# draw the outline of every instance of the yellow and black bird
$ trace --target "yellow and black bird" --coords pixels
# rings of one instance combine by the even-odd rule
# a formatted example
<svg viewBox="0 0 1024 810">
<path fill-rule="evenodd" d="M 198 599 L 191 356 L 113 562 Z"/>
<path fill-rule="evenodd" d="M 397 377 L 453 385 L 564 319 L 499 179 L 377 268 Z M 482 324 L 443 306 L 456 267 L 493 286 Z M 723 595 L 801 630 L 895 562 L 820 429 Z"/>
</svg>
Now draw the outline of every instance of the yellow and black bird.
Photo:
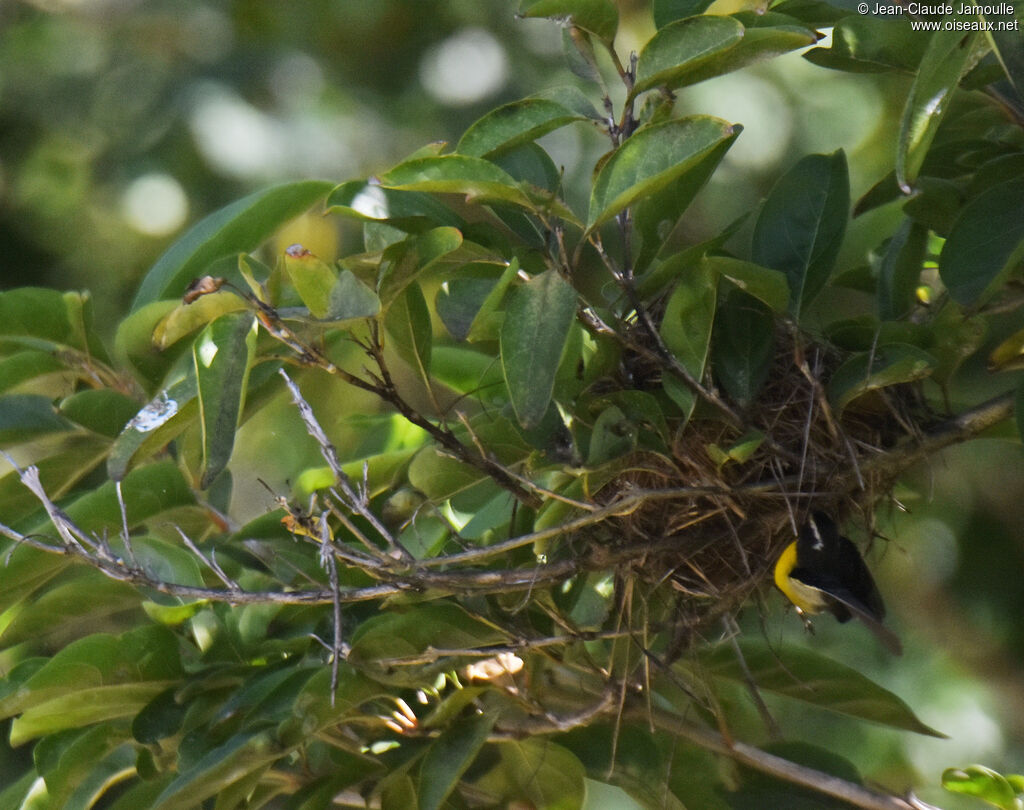
<svg viewBox="0 0 1024 810">
<path fill-rule="evenodd" d="M 885 614 L 885 608 L 872 576 L 854 543 L 840 533 L 834 521 L 823 513 L 815 511 L 801 529 L 797 539 L 787 546 L 776 563 L 774 571 L 775 584 L 796 607 L 801 615 L 831 612 L 839 622 L 846 622 L 855 617 L 865 624 L 893 654 L 900 655 L 903 647 L 896 635 L 882 624 Z"/>
</svg>

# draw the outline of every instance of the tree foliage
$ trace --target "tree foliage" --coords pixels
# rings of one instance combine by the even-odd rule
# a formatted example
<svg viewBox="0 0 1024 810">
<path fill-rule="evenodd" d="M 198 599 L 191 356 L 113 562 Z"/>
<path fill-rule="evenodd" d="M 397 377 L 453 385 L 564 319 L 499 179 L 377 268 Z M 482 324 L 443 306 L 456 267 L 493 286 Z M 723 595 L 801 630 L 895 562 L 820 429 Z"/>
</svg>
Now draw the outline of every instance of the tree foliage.
<svg viewBox="0 0 1024 810">
<path fill-rule="evenodd" d="M 828 508 L 866 527 L 901 472 L 926 455 L 1011 420 L 1014 376 L 984 399 L 959 374 L 991 334 L 1003 335 L 987 361 L 994 375 L 1020 368 L 1024 239 L 1024 108 L 1014 40 L 961 30 L 913 31 L 904 21 L 871 19 L 825 3 L 783 2 L 762 14 L 705 15 L 706 3 L 654 0 L 655 35 L 635 56 L 616 51 L 617 11 L 611 0 L 534 0 L 521 14 L 558 19 L 581 85 L 499 106 L 470 126 L 456 145 L 427 145 L 378 177 L 285 183 L 248 196 L 196 223 L 148 272 L 110 347 L 101 341 L 88 294 L 29 288 L 0 293 L 0 434 L 12 471 L 0 481 L 6 565 L 0 576 L 0 644 L 5 668 L 0 703 L 13 746 L 32 746 L 0 793 L 0 808 L 328 808 L 378 800 L 383 807 L 529 806 L 573 809 L 614 786 L 645 807 L 758 807 L 804 791 L 865 807 L 906 807 L 902 800 L 864 787 L 838 753 L 781 745 L 730 728 L 753 712 L 775 727 L 762 694 L 918 734 L 935 735 L 902 700 L 859 673 L 809 650 L 738 635 L 735 617 L 768 580 L 773 561 L 811 508 Z M 742 123 L 676 111 L 688 86 L 813 44 L 833 25 L 832 44 L 803 54 L 825 70 L 908 73 L 911 82 L 889 173 L 859 201 L 851 200 L 847 155 L 840 151 L 795 159 L 746 223 L 721 223 L 717 237 L 690 245 L 678 223 L 742 131 Z M 240 445 L 279 433 L 300 450 L 288 491 L 267 491 L 268 513 L 239 520 L 231 493 L 254 477 L 237 459 Z M 333 261 L 296 244 L 277 256 L 260 249 L 269 236 L 309 207 L 362 224 L 363 249 Z M 608 140 L 584 206 L 567 198 L 560 169 L 536 140 L 562 127 L 589 127 Z M 902 199 L 903 221 L 862 267 L 838 264 L 850 216 Z M 727 776 L 713 764 L 721 756 L 743 767 Z"/>
</svg>

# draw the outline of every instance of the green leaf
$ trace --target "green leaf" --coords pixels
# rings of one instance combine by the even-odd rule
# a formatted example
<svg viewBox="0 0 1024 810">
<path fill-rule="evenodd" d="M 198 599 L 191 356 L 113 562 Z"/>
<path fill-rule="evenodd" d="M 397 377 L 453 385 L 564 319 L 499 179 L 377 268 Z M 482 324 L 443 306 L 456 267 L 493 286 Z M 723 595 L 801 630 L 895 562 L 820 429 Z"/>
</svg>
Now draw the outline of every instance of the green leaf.
<svg viewBox="0 0 1024 810">
<path fill-rule="evenodd" d="M 671 90 L 689 83 L 686 79 L 687 75 L 712 58 L 735 46 L 744 37 L 744 26 L 734 18 L 718 16 L 697 16 L 679 20 L 660 28 L 643 49 L 638 59 L 636 81 L 632 91 L 632 95 L 660 86 Z"/>
<path fill-rule="evenodd" d="M 755 399 L 769 372 L 774 350 L 773 340 L 774 320 L 772 313 L 761 301 L 740 290 L 733 290 L 718 313 L 712 351 L 715 376 L 731 398 L 745 407 Z"/>
<path fill-rule="evenodd" d="M 674 21 L 701 14 L 712 4 L 713 0 L 653 0 L 653 15 L 656 28 L 660 29 Z"/>
<path fill-rule="evenodd" d="M 992 187 L 967 203 L 955 221 L 942 250 L 939 261 L 940 277 L 954 300 L 964 305 L 974 305 L 989 289 L 991 284 L 1009 267 L 1019 261 L 1024 251 L 1024 217 L 1020 216 L 1024 208 L 1024 180 L 1018 178 Z"/>
<path fill-rule="evenodd" d="M 975 62 L 979 55 L 974 48 L 978 39 L 977 34 L 953 30 L 935 31 L 930 38 L 906 102 L 902 116 L 895 165 L 897 182 L 904 193 L 909 193 L 938 128 L 949 107 L 950 100 L 961 78 Z"/>
<path fill-rule="evenodd" d="M 909 72 L 915 70 L 925 51 L 929 38 L 912 29 L 910 19 L 885 18 L 851 14 L 840 19 L 833 28 L 831 48 L 815 48 L 805 53 L 804 58 L 819 66 L 850 72 L 888 72 L 895 68 Z"/>
<path fill-rule="evenodd" d="M 325 319 L 330 307 L 331 292 L 338 278 L 337 270 L 300 245 L 292 245 L 286 249 L 283 259 L 286 272 L 300 298 L 315 319 Z"/>
<path fill-rule="evenodd" d="M 606 408 L 596 419 L 592 430 L 587 461 L 588 465 L 593 467 L 630 452 L 636 447 L 637 434 L 636 427 L 617 406 L 612 405 Z"/>
<path fill-rule="evenodd" d="M 419 231 L 429 226 L 465 227 L 462 218 L 433 196 L 424 192 L 396 190 L 382 187 L 376 179 L 370 181 L 357 180 L 343 183 L 332 190 L 326 202 L 328 212 L 341 214 L 364 222 L 385 223 L 403 230 Z"/>
<path fill-rule="evenodd" d="M 181 727 L 188 709 L 187 703 L 179 701 L 175 698 L 180 688 L 176 686 L 165 690 L 153 698 L 134 718 L 131 727 L 133 737 L 142 744 L 149 745 L 176 734 Z"/>
<path fill-rule="evenodd" d="M 816 33 L 803 25 L 796 19 L 772 12 L 761 14 L 742 12 L 732 16 L 743 25 L 743 35 L 739 42 L 728 48 L 712 54 L 689 66 L 682 75 L 673 78 L 673 87 L 689 86 L 745 67 L 815 43 L 817 39 Z"/>
<path fill-rule="evenodd" d="M 432 324 L 429 310 L 419 284 L 412 282 L 405 289 L 404 293 L 396 298 L 389 308 L 385 318 L 385 326 L 393 339 L 396 351 L 416 372 L 423 384 L 429 389 L 431 381 L 430 370 L 432 343 Z"/>
<path fill-rule="evenodd" d="M 138 403 L 120 392 L 109 389 L 88 389 L 73 394 L 60 402 L 59 411 L 62 416 L 102 436 L 116 438 L 138 411 Z"/>
<path fill-rule="evenodd" d="M 377 294 L 364 284 L 350 270 L 341 270 L 329 293 L 327 309 L 322 321 L 333 324 L 337 324 L 352 320 L 375 317 L 381 310 L 381 301 Z"/>
<path fill-rule="evenodd" d="M 1020 806 L 1016 791 L 1008 779 L 1000 773 L 981 765 L 970 765 L 963 768 L 949 768 L 942 773 L 942 787 L 951 792 L 974 796 L 1002 810 L 1019 810 Z"/>
<path fill-rule="evenodd" d="M 730 645 L 719 645 L 702 658 L 702 666 L 708 674 L 746 685 L 752 680 L 758 689 L 803 702 L 837 713 L 895 728 L 935 737 L 946 736 L 921 722 L 900 698 L 874 683 L 858 672 L 806 648 L 740 640 L 741 662 Z"/>
<path fill-rule="evenodd" d="M 469 127 L 459 141 L 455 151 L 461 154 L 478 157 L 490 157 L 499 151 L 503 152 L 532 141 L 556 129 L 587 118 L 553 100 L 535 97 L 520 100 L 499 107 L 486 114 Z"/>
<path fill-rule="evenodd" d="M 503 371 L 517 419 L 522 426 L 528 428 L 539 424 L 545 413 L 552 396 L 556 374 L 576 311 L 577 293 L 553 268 L 534 277 L 526 284 L 515 287 L 510 291 L 505 320 L 500 333 L 500 350 Z"/>
<path fill-rule="evenodd" d="M 118 781 L 134 771 L 137 754 L 134 746 L 125 744 L 124 731 L 104 724 L 75 735 L 74 739 L 60 751 L 58 761 L 44 770 L 48 797 L 52 807 L 59 807 L 63 810 L 89 810 L 112 783 Z M 44 746 L 45 740 L 36 747 L 37 762 L 40 750 Z"/>
<path fill-rule="evenodd" d="M 435 301 L 435 307 L 439 317 L 450 334 L 458 340 L 466 340 L 471 330 L 473 322 L 487 298 L 497 283 L 495 279 L 489 278 L 459 277 L 444 282 L 439 289 Z"/>
<path fill-rule="evenodd" d="M 590 202 L 587 229 L 591 230 L 604 223 L 629 206 L 677 181 L 688 172 L 697 169 L 703 161 L 711 156 L 717 146 L 734 135 L 738 128 L 720 119 L 707 116 L 693 116 L 641 128 L 622 144 L 601 167 L 594 182 Z"/>
<path fill-rule="evenodd" d="M 1016 394 L 1014 408 L 1019 438 L 1024 443 L 1024 382 L 1018 388 Z"/>
<path fill-rule="evenodd" d="M 493 163 L 482 158 L 458 154 L 417 158 L 400 164 L 380 178 L 381 186 L 403 190 L 464 194 L 469 202 L 505 202 L 530 209 L 534 206 L 512 177 Z"/>
<path fill-rule="evenodd" d="M 494 717 L 490 715 L 472 715 L 450 725 L 430 747 L 422 761 L 417 791 L 420 810 L 440 810 L 446 798 L 453 790 L 484 744 L 494 724 Z"/>
<path fill-rule="evenodd" d="M 802 159 L 780 178 L 764 203 L 753 232 L 752 257 L 756 264 L 782 271 L 788 279 L 791 295 L 789 304 L 790 312 L 797 316 L 825 285 L 835 263 L 846 228 L 850 203 L 848 175 L 845 154 L 840 150 L 830 155 L 809 155 Z"/>
<path fill-rule="evenodd" d="M 928 229 L 907 218 L 892 237 L 883 257 L 879 271 L 877 298 L 880 318 L 890 320 L 900 319 L 911 310 L 916 300 L 916 290 L 919 283 L 928 240 Z"/>
<path fill-rule="evenodd" d="M 248 303 L 233 291 L 222 290 L 217 292 L 205 295 L 189 304 L 181 303 L 162 318 L 153 330 L 151 339 L 153 346 L 162 351 L 188 335 L 200 329 L 225 314 L 248 308 Z"/>
<path fill-rule="evenodd" d="M 210 751 L 195 765 L 177 776 L 160 795 L 153 806 L 153 810 L 173 810 L 196 806 L 252 773 L 260 770 L 281 757 L 283 753 L 273 740 L 271 732 L 260 732 L 253 734 L 236 734 L 222 745 Z"/>
<path fill-rule="evenodd" d="M 9 337 L 24 337 L 35 338 L 45 343 L 83 347 L 76 339 L 76 333 L 70 318 L 68 303 L 63 294 L 55 290 L 30 287 L 25 287 L 0 293 L 0 340 Z M 46 345 L 39 345 L 35 347 L 43 349 Z"/>
<path fill-rule="evenodd" d="M 144 278 L 132 306 L 133 311 L 149 303 L 160 299 L 180 297 L 191 279 L 202 275 L 214 261 L 239 253 L 250 252 L 274 233 L 280 226 L 302 213 L 327 194 L 333 186 L 330 182 L 307 180 L 270 187 L 243 198 L 201 220 L 171 246 L 158 260 Z"/>
<path fill-rule="evenodd" d="M 30 394 L 10 394 L 0 397 L 0 446 L 7 447 L 24 443 L 49 434 L 74 430 L 74 425 L 60 415 L 53 407 L 49 397 Z"/>
<path fill-rule="evenodd" d="M 761 301 L 775 312 L 781 313 L 786 311 L 789 300 L 789 286 L 785 275 L 779 271 L 741 260 L 723 256 L 706 256 L 701 261 L 702 266 L 716 275 L 729 281 L 741 290 Z"/>
<path fill-rule="evenodd" d="M 354 665 L 373 674 L 385 668 L 395 666 L 385 662 L 391 659 L 416 658 L 429 650 L 442 651 L 455 651 L 499 644 L 507 641 L 507 636 L 497 628 L 473 617 L 451 601 L 415 605 L 405 612 L 380 613 L 359 625 L 353 637 L 349 660 Z M 441 661 L 437 671 L 457 668 L 450 657 L 447 662 Z"/>
<path fill-rule="evenodd" d="M 697 380 L 703 379 L 709 350 L 717 300 L 717 277 L 710 268 L 698 265 L 680 279 L 667 303 L 660 329 L 662 339 L 681 365 Z M 680 408 L 688 420 L 696 403 L 696 395 L 682 383 L 666 374 L 664 384 L 666 392 Z"/>
<path fill-rule="evenodd" d="M 247 379 L 254 355 L 257 335 L 255 317 L 248 312 L 223 316 L 206 327 L 194 342 L 193 355 L 202 431 L 203 465 L 200 488 L 205 490 L 227 465 L 231 456 L 240 415 L 244 404 Z"/>
<path fill-rule="evenodd" d="M 388 248 L 384 253 L 385 262 L 382 268 L 378 285 L 378 292 L 382 306 L 389 307 L 391 303 L 411 281 L 425 275 L 439 262 L 460 257 L 455 252 L 464 246 L 463 234 L 457 229 L 449 227 L 439 227 L 408 238 Z"/>
<path fill-rule="evenodd" d="M 691 170 L 658 192 L 639 201 L 634 208 L 634 227 L 642 242 L 635 260 L 636 269 L 640 271 L 645 269 L 653 258 L 662 253 L 666 245 L 670 244 L 673 231 L 692 201 L 712 176 L 724 156 L 739 135 L 742 128 L 736 124 L 733 134 L 714 148 Z"/>
<path fill-rule="evenodd" d="M 852 356 L 835 371 L 827 387 L 829 398 L 836 410 L 841 411 L 853 400 L 873 390 L 901 383 L 909 382 L 929 376 L 937 364 L 933 356 L 914 345 L 895 343 L 876 347 L 874 351 L 863 352 Z"/>
<path fill-rule="evenodd" d="M 132 470 L 122 481 L 122 486 L 129 528 L 135 527 L 152 517 L 170 509 L 195 503 L 194 495 L 174 462 L 166 460 Z M 117 501 L 114 481 L 108 481 L 64 507 L 65 512 L 84 530 L 96 532 L 104 530 L 121 531 L 121 512 Z"/>
<path fill-rule="evenodd" d="M 499 758 L 497 764 L 473 783 L 491 799 L 488 803 L 496 806 L 522 802 L 542 810 L 578 810 L 583 807 L 585 792 L 585 769 L 577 757 L 561 746 L 544 739 L 529 739 L 521 741 L 500 742 L 492 745 Z"/>
<path fill-rule="evenodd" d="M 1013 14 L 1016 27 L 1012 30 L 997 30 L 988 32 L 994 52 L 1019 99 L 1024 98 L 1024 12 L 1019 5 L 1015 5 Z M 992 14 L 980 16 L 999 26 L 1000 22 L 1010 22 Z"/>
<path fill-rule="evenodd" d="M 108 474 L 114 481 L 123 479 L 132 467 L 160 450 L 190 424 L 198 409 L 197 397 L 198 386 L 193 368 L 156 396 L 129 421 L 112 446 L 107 463 Z"/>
<path fill-rule="evenodd" d="M 573 25 L 594 35 L 610 45 L 615 36 L 618 24 L 618 10 L 613 0 L 524 0 L 520 8 L 520 14 L 526 18 L 547 17 L 558 19 L 570 18 Z"/>
<path fill-rule="evenodd" d="M 15 353 L 0 360 L 0 392 L 8 390 L 43 375 L 58 372 L 67 372 L 67 366 L 51 353 L 37 350 L 28 350 Z"/>
</svg>

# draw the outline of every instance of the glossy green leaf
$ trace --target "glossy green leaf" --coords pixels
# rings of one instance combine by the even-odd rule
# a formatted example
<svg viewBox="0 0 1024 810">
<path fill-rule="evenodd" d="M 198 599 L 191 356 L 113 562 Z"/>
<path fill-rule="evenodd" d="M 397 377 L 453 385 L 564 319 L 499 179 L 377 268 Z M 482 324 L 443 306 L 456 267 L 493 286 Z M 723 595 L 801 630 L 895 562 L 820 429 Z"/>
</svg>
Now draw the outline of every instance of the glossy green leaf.
<svg viewBox="0 0 1024 810">
<path fill-rule="evenodd" d="M 534 140 L 554 130 L 585 118 L 574 111 L 553 100 L 535 97 L 512 102 L 492 110 L 469 127 L 460 139 L 456 148 L 458 153 L 478 157 L 488 157 L 499 151 L 505 151 Z"/>
<path fill-rule="evenodd" d="M 284 253 L 283 260 L 286 273 L 299 296 L 314 318 L 323 319 L 327 317 L 331 302 L 331 292 L 338 279 L 338 270 L 298 244 L 290 246 Z"/>
<path fill-rule="evenodd" d="M 173 300 L 163 300 L 144 305 L 123 319 L 119 324 L 116 331 L 114 354 L 120 363 L 132 370 L 149 390 L 157 386 L 171 367 L 179 355 L 173 351 L 160 351 L 153 342 L 153 335 L 161 320 L 178 306 L 180 302 Z"/>
<path fill-rule="evenodd" d="M 498 756 L 498 762 L 492 769 L 474 781 L 474 787 L 483 791 L 493 805 L 517 802 L 527 803 L 541 810 L 578 810 L 583 807 L 585 792 L 585 769 L 577 757 L 563 747 L 545 739 L 538 738 L 497 743 L 493 747 Z"/>
<path fill-rule="evenodd" d="M 712 4 L 713 0 L 653 0 L 652 7 L 655 26 L 660 29 L 677 20 L 701 14 Z"/>
<path fill-rule="evenodd" d="M 639 201 L 635 206 L 633 212 L 635 230 L 640 239 L 640 246 L 635 259 L 635 270 L 643 271 L 656 256 L 664 252 L 665 247 L 673 242 L 672 235 L 682 216 L 696 196 L 710 179 L 727 152 L 743 129 L 740 125 L 734 125 L 733 134 L 711 150 L 694 168 L 658 192 Z"/>
<path fill-rule="evenodd" d="M 732 399 L 744 406 L 751 404 L 767 378 L 773 356 L 774 319 L 771 310 L 759 300 L 740 290 L 732 290 L 718 314 L 712 351 L 712 362 L 716 378 Z"/>
<path fill-rule="evenodd" d="M 137 754 L 134 745 L 125 744 L 123 732 L 107 724 L 93 728 L 80 735 L 64 750 L 57 765 L 45 773 L 48 798 L 54 807 L 59 807 L 63 810 L 90 810 L 107 789 L 134 772 Z"/>
<path fill-rule="evenodd" d="M 927 46 L 929 38 L 912 29 L 910 19 L 849 14 L 835 23 L 830 48 L 815 48 L 806 52 L 804 57 L 818 66 L 851 72 L 888 72 L 895 68 L 909 72 L 915 70 Z"/>
<path fill-rule="evenodd" d="M 463 194 L 472 202 L 504 202 L 532 209 L 532 204 L 512 177 L 493 163 L 478 157 L 456 154 L 419 158 L 401 163 L 381 177 L 380 182 L 385 187 L 416 191 Z"/>
<path fill-rule="evenodd" d="M 954 223 L 939 260 L 939 270 L 941 278 L 953 299 L 964 305 L 972 305 L 979 301 L 997 278 L 1024 255 L 1024 217 L 1020 216 L 1024 208 L 1024 180 L 1018 178 L 992 187 L 967 203 Z"/>
<path fill-rule="evenodd" d="M 840 150 L 830 155 L 810 155 L 803 158 L 780 178 L 766 200 L 755 224 L 752 243 L 752 258 L 755 263 L 784 272 L 790 285 L 789 311 L 796 316 L 824 287 L 835 263 L 847 225 L 849 206 L 849 182 L 845 154 Z"/>
<path fill-rule="evenodd" d="M 273 740 L 271 732 L 260 732 L 253 734 L 236 734 L 222 745 L 210 751 L 195 765 L 177 776 L 158 797 L 152 810 L 176 810 L 180 808 L 196 806 L 249 774 L 259 770 L 281 757 L 283 753 Z"/>
<path fill-rule="evenodd" d="M 227 465 L 231 456 L 238 424 L 245 397 L 247 379 L 254 355 L 256 342 L 256 320 L 250 312 L 226 315 L 211 323 L 197 338 L 193 346 L 193 356 L 202 431 L 203 465 L 200 487 L 205 490 Z"/>
<path fill-rule="evenodd" d="M 6 391 L 43 375 L 62 372 L 67 372 L 67 366 L 51 353 L 37 350 L 25 350 L 13 354 L 0 360 L 0 392 Z"/>
<path fill-rule="evenodd" d="M 132 310 L 159 299 L 180 297 L 191 279 L 202 276 L 210 264 L 217 260 L 234 254 L 252 251 L 284 224 L 308 209 L 327 194 L 333 186 L 328 182 L 307 180 L 274 186 L 249 195 L 210 215 L 195 225 L 172 245 L 158 260 L 143 279 L 132 306 Z"/>
<path fill-rule="evenodd" d="M 502 367 L 514 410 L 520 425 L 528 428 L 538 425 L 547 409 L 553 393 L 555 377 L 576 311 L 577 297 L 575 290 L 553 269 L 532 278 L 529 282 L 510 290 L 505 320 L 500 333 L 500 347 Z"/>
<path fill-rule="evenodd" d="M 717 301 L 717 277 L 710 268 L 699 265 L 680 279 L 668 301 L 660 329 L 661 336 L 666 345 L 683 367 L 697 380 L 701 380 L 704 374 L 710 345 Z M 696 403 L 696 395 L 680 381 L 666 373 L 663 384 L 667 393 L 680 408 L 688 420 Z"/>
<path fill-rule="evenodd" d="M 430 383 L 430 366 L 433 336 L 430 312 L 419 284 L 413 282 L 406 286 L 404 293 L 396 298 L 389 308 L 384 320 L 385 326 L 392 338 L 395 350 L 416 372 L 422 383 L 429 389 Z"/>
<path fill-rule="evenodd" d="M 949 768 L 942 772 L 942 786 L 950 792 L 974 796 L 1002 810 L 1018 810 L 1021 806 L 1017 791 L 1009 779 L 996 771 L 982 765 L 970 765 L 963 768 Z"/>
<path fill-rule="evenodd" d="M 377 294 L 363 283 L 350 270 L 341 270 L 329 293 L 327 310 L 322 321 L 333 324 L 343 323 L 347 321 L 375 317 L 381 310 L 381 301 Z"/>
<path fill-rule="evenodd" d="M 48 397 L 30 394 L 9 394 L 0 398 L 0 446 L 8 447 L 24 443 L 50 434 L 74 430 L 74 425 L 58 414 Z"/>
<path fill-rule="evenodd" d="M 731 257 L 717 256 L 705 256 L 701 261 L 701 265 L 719 277 L 726 279 L 739 289 L 760 300 L 776 313 L 786 312 L 789 300 L 789 287 L 786 277 L 782 272 Z"/>
<path fill-rule="evenodd" d="M 989 354 L 988 371 L 1003 371 L 1024 369 L 1024 328 L 1015 332 L 998 344 Z"/>
<path fill-rule="evenodd" d="M 890 320 L 901 318 L 910 311 L 916 300 L 916 290 L 919 283 L 927 246 L 928 229 L 908 219 L 900 227 L 889 242 L 879 268 L 878 289 L 879 316 L 883 319 Z"/>
<path fill-rule="evenodd" d="M 695 169 L 713 154 L 716 147 L 734 135 L 735 127 L 722 120 L 708 116 L 692 116 L 642 128 L 632 135 L 601 167 L 594 182 L 589 208 L 588 231 L 596 228 L 629 206 L 677 181 L 686 173 Z"/>
<path fill-rule="evenodd" d="M 130 420 L 113 444 L 107 464 L 108 473 L 113 480 L 121 480 L 134 465 L 156 453 L 187 427 L 198 412 L 198 386 L 194 373 L 190 371 L 157 395 Z"/>
<path fill-rule="evenodd" d="M 681 19 L 661 27 L 642 50 L 638 59 L 636 80 L 632 93 L 636 94 L 652 88 L 661 86 L 670 90 L 688 83 L 686 75 L 717 55 L 735 46 L 744 37 L 744 26 L 732 17 L 703 15 Z"/>
<path fill-rule="evenodd" d="M 428 446 L 419 451 L 410 464 L 408 474 L 410 483 L 434 502 L 442 502 L 468 489 L 484 480 L 484 473 L 445 454 L 441 454 L 433 447 Z"/>
<path fill-rule="evenodd" d="M 62 416 L 102 436 L 116 438 L 138 411 L 138 403 L 122 393 L 109 389 L 88 389 L 73 394 L 60 402 L 59 411 Z"/>
<path fill-rule="evenodd" d="M 417 793 L 420 810 L 440 810 L 446 798 L 452 791 L 484 745 L 494 723 L 494 717 L 490 715 L 472 715 L 450 725 L 431 745 L 421 763 Z"/>
<path fill-rule="evenodd" d="M 615 36 L 618 24 L 618 8 L 612 0 L 523 0 L 520 9 L 520 14 L 525 17 L 548 17 L 562 20 L 567 18 L 571 19 L 573 25 L 590 33 L 607 43 L 611 43 Z"/>
<path fill-rule="evenodd" d="M 463 219 L 432 195 L 424 192 L 395 190 L 383 187 L 375 179 L 371 181 L 350 181 L 339 185 L 327 196 L 326 205 L 328 211 L 351 217 L 366 222 L 384 222 L 403 230 L 411 229 L 422 230 L 425 224 L 464 227 Z"/>
<path fill-rule="evenodd" d="M 188 335 L 193 333 L 225 314 L 248 308 L 246 301 L 233 291 L 222 290 L 201 297 L 190 304 L 181 303 L 168 313 L 156 326 L 152 333 L 152 342 L 155 347 L 162 351 Z"/>
<path fill-rule="evenodd" d="M 901 383 L 911 382 L 929 376 L 936 366 L 935 358 L 920 348 L 907 344 L 878 345 L 873 351 L 859 353 L 846 360 L 834 373 L 827 387 L 829 398 L 837 410 L 841 411 L 856 398 L 873 390 Z"/>
<path fill-rule="evenodd" d="M 759 690 L 807 703 L 833 712 L 924 735 L 943 737 L 940 733 L 921 722 L 901 699 L 854 670 L 808 649 L 790 645 L 766 644 L 760 641 L 740 640 L 740 647 L 743 661 L 739 660 L 733 648 L 728 645 L 719 645 L 702 658 L 702 665 L 707 674 L 747 685 L 752 680 Z"/>
<path fill-rule="evenodd" d="M 902 116 L 895 163 L 896 179 L 904 193 L 909 193 L 942 120 L 948 110 L 951 98 L 965 72 L 972 66 L 980 55 L 976 50 L 977 34 L 953 30 L 935 31 L 930 38 L 906 102 Z"/>
<path fill-rule="evenodd" d="M 691 65 L 684 73 L 673 80 L 673 85 L 679 87 L 692 85 L 813 44 L 818 40 L 816 33 L 803 25 L 796 19 L 772 12 L 761 13 L 741 12 L 732 16 L 743 25 L 743 35 L 739 42 L 731 47 L 716 53 Z"/>
<path fill-rule="evenodd" d="M 384 254 L 385 260 L 378 285 L 378 293 L 382 307 L 388 307 L 410 282 L 425 275 L 441 262 L 457 258 L 460 254 L 456 253 L 464 244 L 463 235 L 457 228 L 439 227 L 407 238 L 387 249 Z"/>
</svg>

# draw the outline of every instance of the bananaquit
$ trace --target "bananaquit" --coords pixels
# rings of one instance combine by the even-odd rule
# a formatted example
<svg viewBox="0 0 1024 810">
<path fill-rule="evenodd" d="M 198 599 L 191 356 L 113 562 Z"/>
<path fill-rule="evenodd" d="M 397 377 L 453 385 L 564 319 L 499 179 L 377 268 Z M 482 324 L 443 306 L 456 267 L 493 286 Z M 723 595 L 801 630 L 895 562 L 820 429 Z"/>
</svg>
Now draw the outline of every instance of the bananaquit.
<svg viewBox="0 0 1024 810">
<path fill-rule="evenodd" d="M 798 539 L 787 546 L 775 564 L 774 583 L 796 607 L 801 616 L 831 612 L 839 622 L 846 622 L 855 617 L 865 624 L 893 654 L 900 655 L 902 651 L 901 643 L 894 633 L 882 625 L 885 608 L 872 576 L 854 543 L 840 534 L 833 520 L 821 512 L 814 512 L 799 533 Z"/>
</svg>

